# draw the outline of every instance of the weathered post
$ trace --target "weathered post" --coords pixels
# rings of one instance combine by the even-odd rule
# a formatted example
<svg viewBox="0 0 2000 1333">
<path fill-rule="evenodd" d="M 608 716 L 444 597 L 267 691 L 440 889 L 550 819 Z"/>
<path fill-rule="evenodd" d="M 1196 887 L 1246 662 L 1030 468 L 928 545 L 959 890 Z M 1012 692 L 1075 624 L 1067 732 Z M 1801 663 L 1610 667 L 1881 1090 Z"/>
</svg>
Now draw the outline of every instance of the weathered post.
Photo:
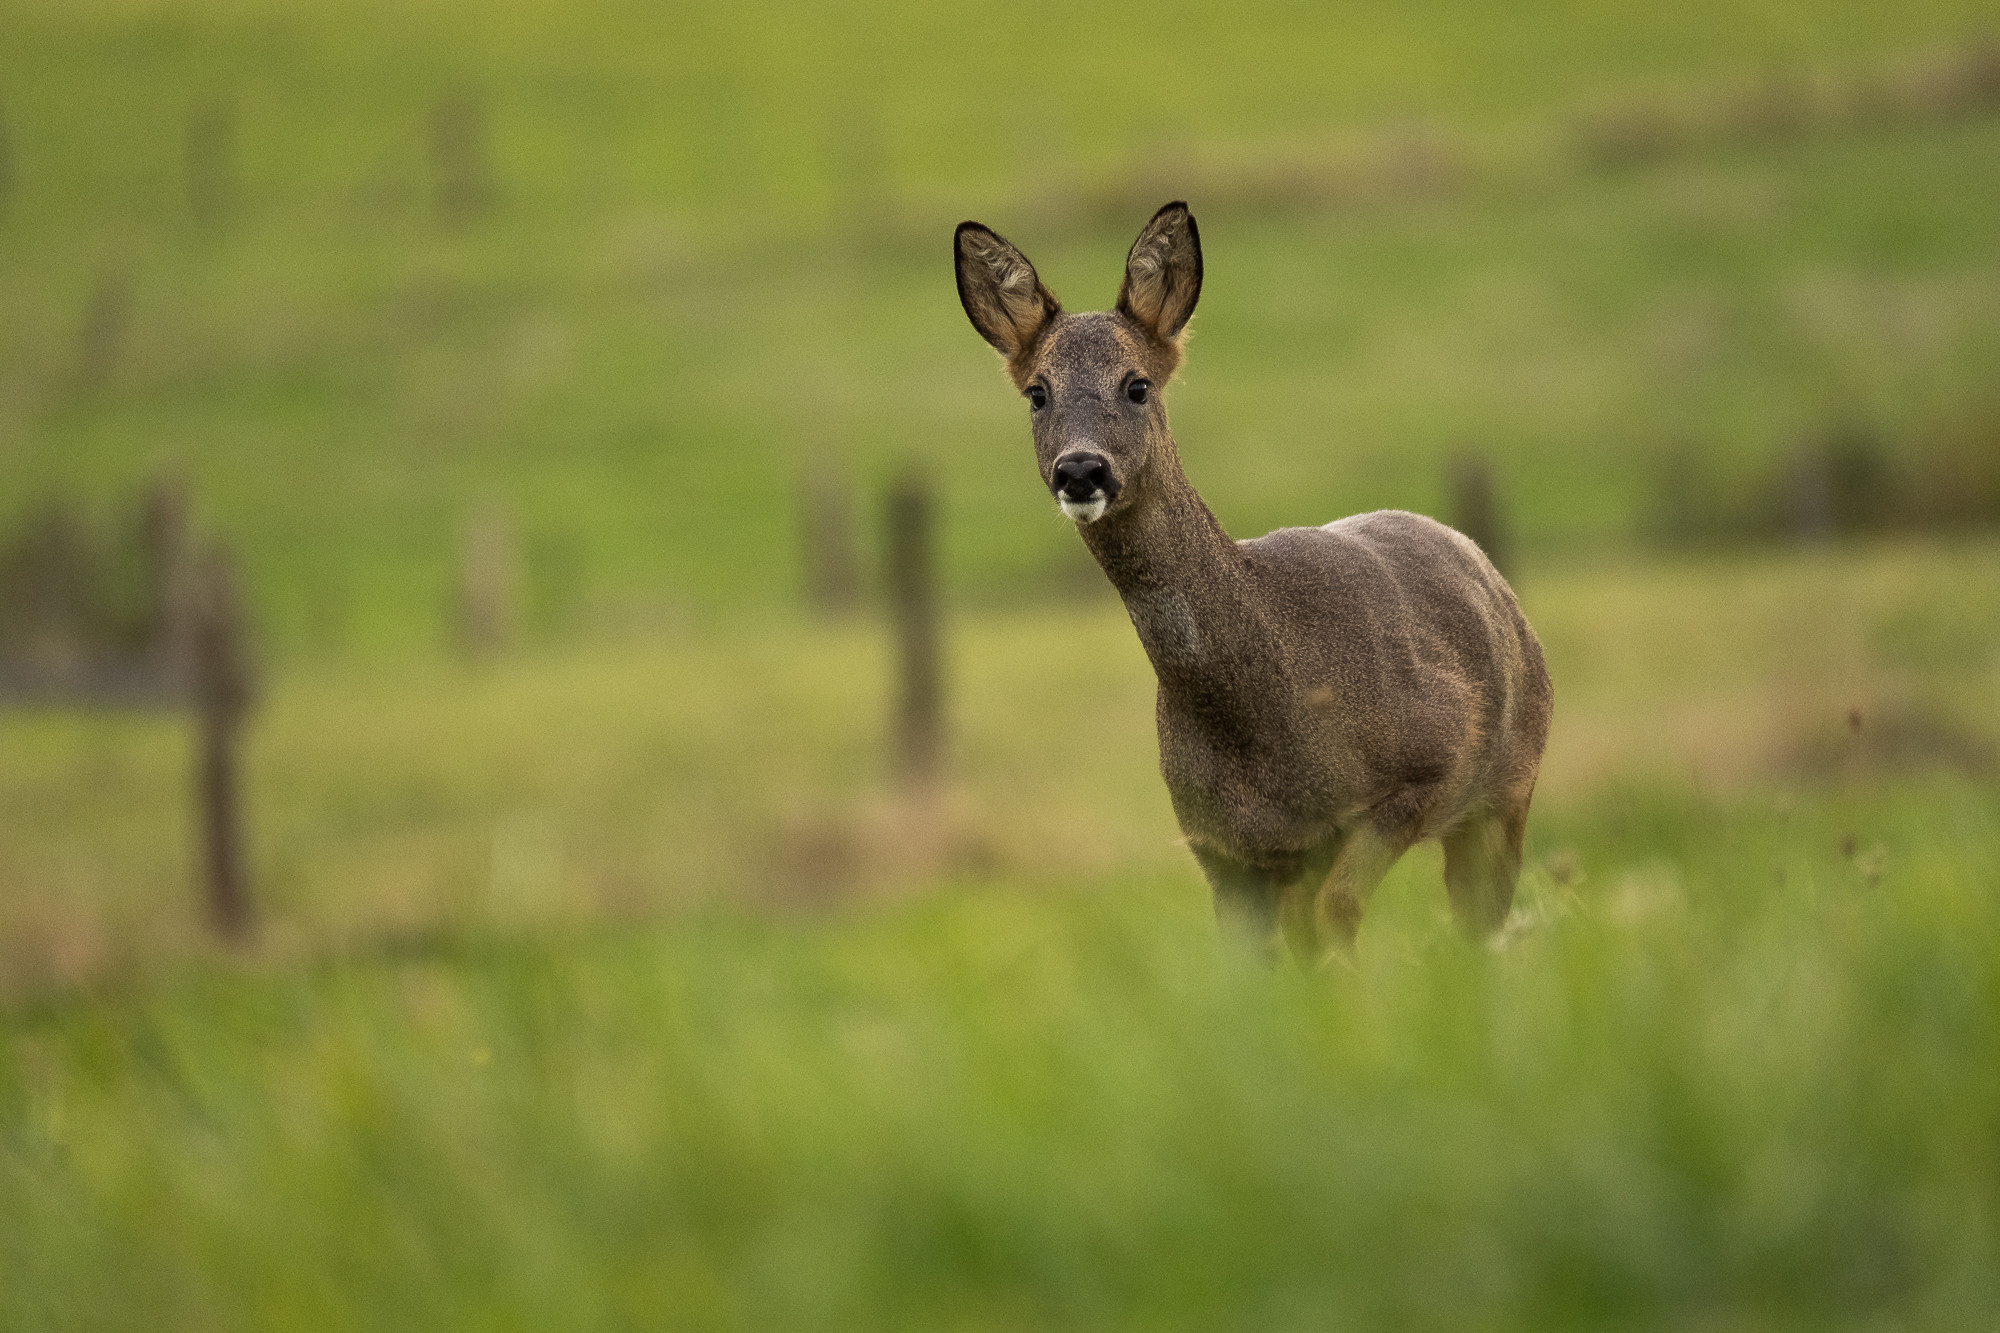
<svg viewBox="0 0 2000 1333">
<path fill-rule="evenodd" d="M 900 690 L 895 739 L 897 765 L 902 778 L 911 785 L 927 785 L 938 775 L 943 747 L 941 660 L 933 555 L 931 497 L 922 481 L 906 475 L 891 488 L 887 503 L 888 585 L 899 650 Z"/>
<path fill-rule="evenodd" d="M 1478 545 L 1503 577 L 1512 577 L 1512 553 L 1490 466 L 1482 456 L 1467 452 L 1456 461 L 1452 474 L 1452 525 Z"/>
<path fill-rule="evenodd" d="M 27 517 L 21 534 L 0 557 L 0 647 L 7 657 L 13 692 L 28 698 L 80 688 L 89 678 L 91 649 L 88 628 L 94 552 L 81 518 L 66 501 L 52 497 Z"/>
<path fill-rule="evenodd" d="M 513 641 L 519 621 L 520 587 L 520 563 L 513 529 L 504 511 L 494 506 L 476 510 L 467 522 L 462 541 L 459 577 L 458 631 L 462 647 L 475 660 L 489 659 L 502 651 Z"/>
<path fill-rule="evenodd" d="M 210 924 L 230 944 L 247 943 L 256 926 L 243 852 L 240 764 L 241 733 L 255 690 L 245 617 L 232 563 L 225 547 L 192 550 L 187 492 L 172 480 L 160 479 L 146 493 L 137 532 L 143 571 L 117 568 L 131 548 L 107 542 L 60 503 L 52 503 L 13 540 L 0 545 L 0 704 L 75 703 L 93 707 L 186 709 L 193 717 L 194 829 L 201 846 L 200 874 Z M 130 604 L 106 570 L 144 580 L 137 605 Z"/>
<path fill-rule="evenodd" d="M 441 219 L 449 225 L 463 224 L 485 211 L 492 202 L 493 193 L 488 152 L 487 120 L 484 102 L 473 90 L 462 89 L 440 96 L 431 106 L 427 119 L 427 140 L 436 182 L 436 204 Z"/>
<path fill-rule="evenodd" d="M 1801 543 L 1816 544 L 1830 542 L 1836 534 L 1837 516 L 1832 483 L 1824 452 L 1804 450 L 1795 454 L 1785 465 L 1779 484 L 1782 525 L 1789 534 Z"/>
<path fill-rule="evenodd" d="M 237 136 L 237 120 L 234 104 L 226 98 L 214 97 L 199 102 L 190 111 L 185 130 L 185 162 L 189 208 L 197 225 L 208 230 L 221 229 L 233 212 L 236 199 L 235 173 Z"/>
<path fill-rule="evenodd" d="M 123 352 L 129 321 L 131 301 L 130 281 L 122 271 L 110 269 L 100 273 L 93 289 L 78 336 L 72 380 L 83 390 L 97 389 L 110 379 Z"/>
<path fill-rule="evenodd" d="M 799 492 L 799 529 L 802 582 L 806 600 L 812 611 L 829 617 L 850 613 L 859 601 L 861 580 L 855 540 L 852 495 L 844 475 L 836 467 L 822 463 L 810 467 L 802 477 Z"/>
<path fill-rule="evenodd" d="M 0 103 L 0 220 L 4 220 L 9 212 L 15 186 L 15 164 L 11 134 L 4 103 Z"/>
<path fill-rule="evenodd" d="M 196 780 L 210 920 L 220 936 L 232 944 L 246 943 L 255 929 L 254 912 L 246 880 L 241 832 L 239 763 L 241 730 L 253 687 L 236 576 L 227 552 L 220 548 L 206 550 L 194 568 L 189 606 L 188 645 L 192 672 L 191 691 L 197 722 Z"/>
<path fill-rule="evenodd" d="M 158 477 L 150 484 L 142 501 L 141 526 L 148 581 L 147 604 L 149 669 L 154 679 L 189 698 L 194 677 L 190 633 L 194 618 L 189 499 L 185 488 L 176 478 Z"/>
</svg>

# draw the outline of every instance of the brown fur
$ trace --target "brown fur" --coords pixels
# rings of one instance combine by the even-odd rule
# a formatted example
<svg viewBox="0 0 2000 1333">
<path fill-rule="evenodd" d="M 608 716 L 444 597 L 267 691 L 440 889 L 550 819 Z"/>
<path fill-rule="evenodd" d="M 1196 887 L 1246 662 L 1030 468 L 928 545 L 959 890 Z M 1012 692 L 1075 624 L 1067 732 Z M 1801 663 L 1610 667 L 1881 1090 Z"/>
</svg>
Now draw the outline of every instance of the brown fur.
<svg viewBox="0 0 2000 1333">
<path fill-rule="evenodd" d="M 963 223 L 954 244 L 960 298 L 976 329 L 1004 355 L 1016 387 L 1047 394 L 1030 418 L 1044 482 L 1056 486 L 1055 462 L 1083 450 L 1107 460 L 1116 485 L 1103 516 L 1078 528 L 1123 600 L 1157 675 L 1161 766 L 1180 825 L 1215 894 L 1219 914 L 1266 945 L 1283 936 L 1300 956 L 1319 961 L 1350 946 L 1369 893 L 1400 854 L 1422 839 L 1443 840 L 1449 898 L 1468 933 L 1483 935 L 1504 922 L 1519 873 L 1523 830 L 1551 714 L 1552 694 L 1540 648 L 1509 587 L 1470 539 L 1421 515 L 1385 510 L 1232 542 L 1184 476 L 1158 391 L 1130 400 L 1135 377 L 1163 387 L 1177 366 L 1202 277 L 1198 231 L 1184 203 L 1163 207 L 1134 243 L 1115 311 L 1066 315 L 1019 251 L 984 226 Z"/>
</svg>

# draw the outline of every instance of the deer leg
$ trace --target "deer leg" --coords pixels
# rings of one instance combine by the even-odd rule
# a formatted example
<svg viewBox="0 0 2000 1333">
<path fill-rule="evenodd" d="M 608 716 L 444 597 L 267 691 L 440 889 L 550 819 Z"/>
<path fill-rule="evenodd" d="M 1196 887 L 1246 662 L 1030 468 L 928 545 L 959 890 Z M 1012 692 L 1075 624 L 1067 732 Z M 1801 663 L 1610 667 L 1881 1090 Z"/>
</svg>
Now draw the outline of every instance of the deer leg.
<svg viewBox="0 0 2000 1333">
<path fill-rule="evenodd" d="M 1275 961 L 1279 949 L 1280 903 L 1287 886 L 1278 874 L 1199 847 L 1191 848 L 1212 889 L 1216 916 L 1223 933 L 1265 961 Z"/>
<path fill-rule="evenodd" d="M 1488 937 L 1504 923 L 1510 909 L 1520 870 L 1525 811 L 1518 817 L 1490 812 L 1475 814 L 1442 840 L 1445 854 L 1445 880 L 1451 904 L 1463 933 L 1475 941 Z"/>
<path fill-rule="evenodd" d="M 1345 834 L 1308 904 L 1313 929 L 1308 939 L 1291 936 L 1295 954 L 1302 964 L 1319 965 L 1351 958 L 1361 918 L 1371 894 L 1412 842 L 1400 833 L 1386 833 L 1365 822 Z"/>
</svg>

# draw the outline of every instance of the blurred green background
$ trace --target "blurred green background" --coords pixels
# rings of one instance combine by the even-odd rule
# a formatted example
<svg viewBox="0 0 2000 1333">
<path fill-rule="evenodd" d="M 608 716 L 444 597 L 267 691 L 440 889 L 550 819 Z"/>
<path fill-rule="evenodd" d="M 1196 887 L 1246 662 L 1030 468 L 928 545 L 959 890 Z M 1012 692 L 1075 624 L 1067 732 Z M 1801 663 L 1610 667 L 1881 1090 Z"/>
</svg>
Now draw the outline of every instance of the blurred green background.
<svg viewBox="0 0 2000 1333">
<path fill-rule="evenodd" d="M 245 738 L 245 825 L 259 936 L 243 951 L 210 944 L 198 907 L 184 717 L 76 706 L 0 707 L 0 1325 L 11 1327 L 1983 1327 L 2000 1301 L 2000 9 L 1990 4 L 1040 6 L 144 3 L 0 3 L 0 650 L 45 581 L 17 553 L 58 514 L 110 587 L 145 488 L 168 479 L 240 571 L 263 688 Z M 1491 478 L 1508 570 L 1546 646 L 1558 700 L 1517 917 L 1501 950 L 1468 950 L 1445 923 L 1435 851 L 1414 854 L 1382 890 L 1352 971 L 1316 979 L 1238 969 L 1219 952 L 1155 769 L 1150 672 L 1119 606 L 1036 482 L 1023 411 L 955 301 L 946 238 L 974 216 L 1021 244 L 1070 309 L 1109 305 L 1131 235 L 1171 197 L 1200 218 L 1207 280 L 1172 418 L 1190 476 L 1234 535 L 1389 505 L 1464 521 L 1467 469 Z M 946 635 L 947 779 L 928 793 L 898 785 L 887 741 L 895 687 L 878 577 L 883 492 L 920 474 L 935 493 Z M 1052 691 L 1093 699 L 1087 736 Z"/>
</svg>

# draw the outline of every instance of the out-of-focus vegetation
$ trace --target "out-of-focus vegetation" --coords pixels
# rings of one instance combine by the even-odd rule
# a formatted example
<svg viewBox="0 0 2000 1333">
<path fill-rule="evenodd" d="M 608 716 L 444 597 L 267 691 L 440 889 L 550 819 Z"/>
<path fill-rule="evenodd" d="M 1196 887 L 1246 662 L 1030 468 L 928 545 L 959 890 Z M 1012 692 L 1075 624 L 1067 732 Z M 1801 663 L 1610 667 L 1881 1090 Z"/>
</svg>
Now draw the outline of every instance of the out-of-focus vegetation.
<svg viewBox="0 0 2000 1333">
<path fill-rule="evenodd" d="M 476 1324 L 692 1328 L 1985 1327 L 1994 1311 L 2000 1020 L 1992 789 L 1936 780 L 1879 796 L 1727 804 L 1636 793 L 1541 819 L 1542 836 L 1576 840 L 1568 888 L 1532 874 L 1521 932 L 1501 955 L 1465 950 L 1441 919 L 1436 884 L 1390 883 L 1355 971 L 1312 977 L 1231 966 L 1184 878 L 1123 871 L 1052 894 L 985 888 L 912 907 L 781 926 L 728 914 L 667 928 L 562 930 L 531 944 L 476 935 L 407 944 L 277 976 L 202 971 L 146 992 L 63 999 L 12 1018 L 0 1074 L 0 1317 L 21 1328 L 437 1327 Z M 1850 860 L 1837 847 L 1857 829 L 1869 842 Z"/>
<path fill-rule="evenodd" d="M 1582 6 L 1009 12 L 1006 38 L 924 7 L 371 6 L 20 5 L 0 19 L 0 100 L 8 165 L 0 269 L 0 517 L 57 489 L 93 496 L 175 470 L 242 552 L 270 645 L 282 653 L 383 650 L 441 640 L 463 532 L 479 512 L 501 511 L 518 532 L 527 619 L 546 635 L 782 606 L 798 584 L 792 504 L 802 469 L 832 459 L 866 489 L 911 458 L 939 477 L 953 586 L 962 598 L 1016 601 L 1077 583 L 1075 544 L 1036 493 L 1015 404 L 953 302 L 944 237 L 974 213 L 1021 242 L 1072 306 L 1108 304 L 1131 232 L 1158 201 L 1185 193 L 1204 222 L 1210 276 L 1175 420 L 1194 479 L 1239 533 L 1387 504 L 1438 508 L 1448 460 L 1471 448 L 1493 458 L 1527 559 L 1705 527 L 1658 493 L 1663 470 L 1729 502 L 1838 429 L 1859 425 L 1897 468 L 1964 439 L 1990 499 L 2000 321 L 2000 21 L 1980 6 Z M 1605 154 L 1636 113 L 1682 129 L 1671 153 Z"/>
<path fill-rule="evenodd" d="M 481 669 L 297 672 L 271 701 L 251 759 L 267 933 L 249 961 L 203 961 L 182 862 L 177 729 L 61 715 L 6 721 L 8 878 L 9 1006 L 0 1047 L 0 1313 L 22 1327 L 432 1326 L 486 1318 L 608 1327 L 1315 1327 L 1373 1322 L 1474 1326 L 1975 1327 L 1996 1309 L 2000 1115 L 1993 700 L 2000 566 L 1991 542 L 1547 576 L 1529 596 L 1563 692 L 1516 918 L 1499 953 L 1468 950 L 1447 920 L 1435 848 L 1408 857 L 1382 889 L 1351 974 L 1268 973 L 1223 955 L 1152 766 L 1148 668 L 1116 610 L 994 615 L 963 625 L 955 658 L 958 787 L 918 804 L 882 792 L 883 646 L 863 630 L 748 629 L 677 646 L 555 651 Z M 1047 703 L 1047 681 L 1087 678 L 1102 715 L 1085 743 Z"/>
<path fill-rule="evenodd" d="M 58 606 L 33 552 L 67 548 L 98 639 L 145 639 L 132 501 L 153 477 L 178 479 L 248 586 L 265 670 L 244 766 L 257 944 L 221 953 L 196 912 L 185 719 L 72 709 L 0 712 L 0 1325 L 11 1327 L 1984 1327 L 2000 1308 L 2000 822 L 2000 10 L 1980 4 L 1087 7 L 382 5 L 17 0 L 0 11 L 0 603 Z M 1351 971 L 1313 978 L 1241 968 L 1221 953 L 1154 767 L 1151 676 L 1127 620 L 1035 482 L 1021 409 L 958 309 L 944 251 L 952 223 L 975 215 L 1019 241 L 1072 308 L 1108 305 L 1133 230 L 1172 196 L 1201 217 L 1208 279 L 1173 419 L 1192 477 L 1238 536 L 1387 504 L 1452 516 L 1454 482 L 1482 469 L 1558 693 L 1518 915 L 1497 951 L 1467 949 L 1448 926 L 1434 848 L 1408 858 L 1384 888 Z M 887 756 L 891 654 L 871 605 L 878 496 L 919 471 L 941 495 L 951 737 L 945 782 L 899 787 Z M 0 613 L 0 654 L 39 626 Z"/>
<path fill-rule="evenodd" d="M 733 900 L 815 906 L 908 889 L 933 874 L 1062 883 L 1121 870 L 1179 876 L 1191 900 L 1203 897 L 1156 770 L 1151 669 L 1117 604 L 960 617 L 952 639 L 948 691 L 955 730 L 947 789 L 922 801 L 897 794 L 886 739 L 892 703 L 888 643 L 875 625 L 754 624 L 675 641 L 552 648 L 489 664 L 298 668 L 277 676 L 248 741 L 247 815 L 276 957 L 379 939 L 641 917 Z M 2000 546 L 1982 543 L 1801 554 L 1747 565 L 1721 556 L 1666 568 L 1621 566 L 1538 578 L 1525 593 L 1561 694 L 1535 808 L 1571 812 L 1628 783 L 1764 796 L 1941 772 L 1989 782 L 2000 772 Z M 101 713 L 0 713 L 0 883 L 0 991 L 158 965 L 200 947 L 203 923 L 192 907 L 186 723 Z M 1093 723 L 1079 736 L 1072 708 L 1049 700 L 1087 689 Z M 1556 847 L 1531 822 L 1531 853 Z"/>
</svg>

